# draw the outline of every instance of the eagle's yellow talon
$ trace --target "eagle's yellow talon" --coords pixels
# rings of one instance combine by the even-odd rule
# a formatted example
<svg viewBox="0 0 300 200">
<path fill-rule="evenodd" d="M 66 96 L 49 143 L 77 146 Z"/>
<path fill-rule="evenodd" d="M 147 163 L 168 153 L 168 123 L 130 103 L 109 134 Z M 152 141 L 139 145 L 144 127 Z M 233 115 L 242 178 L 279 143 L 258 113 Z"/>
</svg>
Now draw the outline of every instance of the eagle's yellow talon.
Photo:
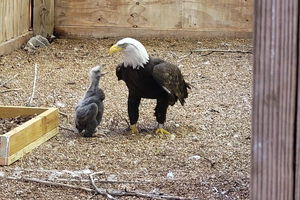
<svg viewBox="0 0 300 200">
<path fill-rule="evenodd" d="M 157 128 L 156 133 L 158 133 L 165 134 L 163 133 L 167 134 L 169 134 L 171 133 L 167 131 L 162 128 Z"/>
<path fill-rule="evenodd" d="M 137 134 L 135 133 L 139 133 L 139 132 L 137 128 L 135 123 L 133 126 L 132 124 L 131 133 Z"/>
</svg>

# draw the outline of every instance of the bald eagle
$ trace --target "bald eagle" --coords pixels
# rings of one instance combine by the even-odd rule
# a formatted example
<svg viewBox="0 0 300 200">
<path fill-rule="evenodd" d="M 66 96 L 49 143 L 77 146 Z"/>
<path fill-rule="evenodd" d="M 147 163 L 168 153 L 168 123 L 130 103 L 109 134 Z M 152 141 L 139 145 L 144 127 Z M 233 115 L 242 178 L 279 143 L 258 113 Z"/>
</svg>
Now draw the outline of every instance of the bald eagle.
<svg viewBox="0 0 300 200">
<path fill-rule="evenodd" d="M 126 84 L 129 90 L 128 103 L 128 113 L 130 121 L 132 133 L 139 133 L 136 125 L 139 115 L 139 106 L 141 98 L 156 99 L 157 101 L 155 112 L 156 119 L 158 123 L 158 127 L 155 133 L 170 133 L 163 128 L 166 117 L 167 109 L 169 105 L 174 105 L 178 99 L 183 106 L 188 95 L 187 87 L 190 89 L 190 84 L 185 81 L 179 68 L 178 67 L 159 58 L 153 58 L 149 56 L 144 46 L 138 41 L 132 38 L 124 38 L 119 41 L 109 49 L 109 55 L 122 51 L 124 56 L 124 62 L 120 64 L 116 67 L 116 74 L 119 80 L 123 80 Z"/>
</svg>

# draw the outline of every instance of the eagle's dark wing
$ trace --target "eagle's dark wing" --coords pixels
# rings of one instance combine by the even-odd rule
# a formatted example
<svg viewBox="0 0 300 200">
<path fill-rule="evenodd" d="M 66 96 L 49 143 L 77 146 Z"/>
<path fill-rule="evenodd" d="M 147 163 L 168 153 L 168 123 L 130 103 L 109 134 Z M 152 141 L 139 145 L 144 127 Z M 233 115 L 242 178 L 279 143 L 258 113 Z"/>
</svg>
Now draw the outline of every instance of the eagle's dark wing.
<svg viewBox="0 0 300 200">
<path fill-rule="evenodd" d="M 120 65 L 119 63 L 117 67 L 116 68 L 116 75 L 118 79 L 119 80 L 123 80 L 121 70 L 122 66 L 122 62 Z"/>
<path fill-rule="evenodd" d="M 180 102 L 183 106 L 185 101 L 184 99 L 188 97 L 188 93 L 187 88 L 190 88 L 190 84 L 186 83 L 179 68 L 176 66 L 170 63 L 166 62 L 161 62 L 153 67 L 152 75 L 156 82 L 166 90 L 168 94 L 168 99 L 170 104 L 172 105 L 179 99 Z"/>
</svg>

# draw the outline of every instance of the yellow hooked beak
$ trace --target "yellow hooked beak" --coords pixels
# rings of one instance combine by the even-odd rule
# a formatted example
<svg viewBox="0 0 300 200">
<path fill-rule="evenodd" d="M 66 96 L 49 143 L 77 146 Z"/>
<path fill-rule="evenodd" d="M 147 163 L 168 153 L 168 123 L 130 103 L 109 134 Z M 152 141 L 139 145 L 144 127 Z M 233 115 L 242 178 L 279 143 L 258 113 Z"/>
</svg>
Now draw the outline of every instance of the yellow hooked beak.
<svg viewBox="0 0 300 200">
<path fill-rule="evenodd" d="M 111 55 L 117 52 L 124 50 L 126 48 L 118 47 L 119 46 L 115 44 L 115 46 L 114 44 L 111 48 L 110 46 L 109 53 Z"/>
</svg>

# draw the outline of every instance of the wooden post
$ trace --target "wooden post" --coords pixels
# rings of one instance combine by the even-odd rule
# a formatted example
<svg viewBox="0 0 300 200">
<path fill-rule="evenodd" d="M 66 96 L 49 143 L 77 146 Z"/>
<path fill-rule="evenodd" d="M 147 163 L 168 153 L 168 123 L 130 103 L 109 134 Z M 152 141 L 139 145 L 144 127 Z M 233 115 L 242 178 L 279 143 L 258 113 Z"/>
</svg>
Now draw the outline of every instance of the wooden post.
<svg viewBox="0 0 300 200">
<path fill-rule="evenodd" d="M 41 35 L 44 37 L 48 37 L 52 35 L 53 35 L 54 27 L 54 0 L 34 0 L 33 7 L 34 5 L 33 14 L 33 34 L 36 35 Z"/>
<path fill-rule="evenodd" d="M 300 63 L 300 30 L 298 30 L 298 73 L 298 78 L 297 82 L 298 86 L 297 91 L 297 119 L 296 124 L 297 122 L 296 133 L 296 142 L 295 149 L 296 153 L 295 160 L 295 200 L 300 200 L 300 71 L 299 67 Z M 298 29 L 300 26 L 300 13 L 299 13 L 298 24 Z M 300 12 L 300 7 L 298 11 L 298 12 Z"/>
<path fill-rule="evenodd" d="M 300 76 L 297 75 L 299 62 L 298 50 L 299 46 L 298 25 L 298 0 L 256 0 L 254 4 L 254 38 L 253 101 L 252 124 L 251 185 L 251 199 L 256 200 L 263 200 L 267 199 L 278 200 L 290 200 L 295 199 L 299 200 L 300 186 L 299 181 L 300 166 L 299 168 L 300 152 L 300 119 L 299 115 L 300 111 L 299 94 L 297 97 L 297 83 Z M 298 110 L 298 117 L 296 110 Z"/>
</svg>

